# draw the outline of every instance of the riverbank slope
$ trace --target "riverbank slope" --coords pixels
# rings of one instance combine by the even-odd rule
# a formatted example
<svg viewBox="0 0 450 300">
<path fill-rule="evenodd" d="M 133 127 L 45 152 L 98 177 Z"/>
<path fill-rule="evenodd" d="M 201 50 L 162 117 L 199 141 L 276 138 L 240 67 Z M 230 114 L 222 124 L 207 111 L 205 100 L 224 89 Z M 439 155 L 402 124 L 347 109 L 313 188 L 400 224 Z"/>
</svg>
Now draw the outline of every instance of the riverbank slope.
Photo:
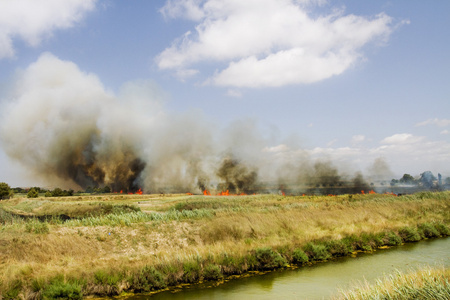
<svg viewBox="0 0 450 300">
<path fill-rule="evenodd" d="M 264 195 L 234 196 L 156 195 L 118 195 L 28 199 L 18 198 L 0 202 L 0 289 L 3 297 L 37 299 L 54 297 L 64 294 L 74 298 L 91 295 L 116 295 L 124 291 L 141 292 L 157 290 L 183 283 L 193 283 L 205 280 L 220 280 L 226 276 L 285 267 L 291 264 L 308 264 L 350 254 L 355 251 L 370 251 L 375 248 L 420 240 L 426 238 L 450 235 L 450 192 L 424 192 L 400 197 L 388 195 L 294 196 Z"/>
</svg>

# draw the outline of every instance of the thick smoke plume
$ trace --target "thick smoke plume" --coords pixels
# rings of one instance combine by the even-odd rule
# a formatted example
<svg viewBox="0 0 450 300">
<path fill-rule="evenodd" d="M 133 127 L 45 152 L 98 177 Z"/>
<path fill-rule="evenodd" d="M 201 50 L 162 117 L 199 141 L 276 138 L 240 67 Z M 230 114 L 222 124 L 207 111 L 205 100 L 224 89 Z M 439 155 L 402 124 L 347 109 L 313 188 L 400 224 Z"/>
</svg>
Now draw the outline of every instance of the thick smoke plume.
<svg viewBox="0 0 450 300">
<path fill-rule="evenodd" d="M 199 112 L 192 111 L 184 114 L 169 114 L 163 109 L 165 96 L 156 85 L 148 81 L 127 82 L 117 94 L 106 89 L 95 75 L 83 72 L 73 63 L 61 60 L 50 54 L 43 54 L 39 59 L 18 75 L 15 85 L 2 110 L 0 136 L 5 153 L 24 164 L 28 170 L 51 186 L 62 180 L 65 188 L 81 188 L 110 186 L 113 191 L 136 191 L 140 188 L 149 193 L 220 191 L 228 190 L 232 193 L 279 192 L 284 189 L 292 193 L 339 193 L 353 191 L 358 192 L 369 189 L 361 174 L 349 175 L 340 172 L 330 161 L 312 160 L 304 150 L 293 150 L 283 145 L 269 147 L 269 139 L 262 135 L 253 121 L 249 120 L 235 122 L 224 130 L 214 130 L 214 126 Z M 373 172 L 379 177 L 389 169 L 379 161 Z"/>
<path fill-rule="evenodd" d="M 219 189 L 228 191 L 232 193 L 238 194 L 243 193 L 247 194 L 255 191 L 255 186 L 257 178 L 257 172 L 254 170 L 250 170 L 247 166 L 232 158 L 226 157 L 222 162 L 220 167 L 217 172 L 217 176 L 221 179 L 223 183 L 219 184 Z"/>
</svg>

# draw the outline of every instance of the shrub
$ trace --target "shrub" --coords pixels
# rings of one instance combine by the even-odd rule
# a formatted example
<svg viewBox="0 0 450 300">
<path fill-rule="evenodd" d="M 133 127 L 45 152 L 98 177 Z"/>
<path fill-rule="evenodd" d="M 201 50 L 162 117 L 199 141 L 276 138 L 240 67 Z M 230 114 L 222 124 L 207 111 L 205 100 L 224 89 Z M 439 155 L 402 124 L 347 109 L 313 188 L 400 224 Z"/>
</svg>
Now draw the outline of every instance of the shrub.
<svg viewBox="0 0 450 300">
<path fill-rule="evenodd" d="M 333 241 L 328 241 L 326 244 L 327 251 L 329 252 L 331 256 L 336 257 L 341 256 L 345 256 L 352 252 L 352 247 L 353 246 L 349 245 L 348 241 L 340 240 L 331 240 Z"/>
<path fill-rule="evenodd" d="M 287 265 L 287 261 L 278 253 L 269 248 L 260 248 L 255 250 L 254 255 L 256 259 L 257 263 L 257 268 L 259 269 L 266 270 L 273 269 L 286 266 Z"/>
<path fill-rule="evenodd" d="M 219 280 L 223 278 L 223 275 L 221 270 L 219 266 L 211 264 L 208 264 L 204 269 L 204 279 L 206 280 L 210 280 L 215 281 Z"/>
<path fill-rule="evenodd" d="M 299 249 L 295 249 L 293 252 L 292 256 L 293 258 L 293 263 L 299 264 L 303 264 L 308 262 L 309 260 L 307 255 L 303 250 Z"/>
<path fill-rule="evenodd" d="M 102 296 L 107 295 L 118 295 L 121 290 L 118 283 L 123 278 L 121 273 L 106 273 L 105 271 L 99 270 L 94 273 L 94 282 L 96 285 L 88 292 L 98 295 Z"/>
<path fill-rule="evenodd" d="M 415 242 L 421 240 L 421 237 L 417 230 L 417 229 L 410 227 L 405 227 L 401 229 L 400 229 L 398 233 L 404 242 Z"/>
<path fill-rule="evenodd" d="M 355 235 L 351 235 L 346 237 L 341 240 L 348 248 L 352 253 L 355 250 L 360 248 L 359 246 L 360 242 L 360 238 Z"/>
<path fill-rule="evenodd" d="M 9 199 L 11 197 L 12 193 L 10 186 L 8 184 L 4 182 L 0 182 L 0 200 L 5 199 Z"/>
<path fill-rule="evenodd" d="M 434 223 L 434 227 L 438 230 L 440 234 L 444 236 L 448 236 L 450 235 L 450 231 L 449 227 L 448 227 L 444 224 L 440 223 L 436 223 L 435 225 Z"/>
<path fill-rule="evenodd" d="M 304 248 L 304 252 L 308 255 L 310 261 L 323 261 L 329 259 L 331 256 L 329 252 L 327 250 L 326 246 L 321 244 L 307 243 Z"/>
<path fill-rule="evenodd" d="M 27 198 L 37 198 L 39 195 L 38 189 L 37 191 L 35 188 L 31 188 L 28 192 L 27 194 Z"/>
<path fill-rule="evenodd" d="M 420 233 L 424 238 L 428 238 L 439 237 L 440 235 L 439 231 L 432 225 L 434 224 L 427 223 L 423 223 L 418 226 L 418 229 Z"/>
<path fill-rule="evenodd" d="M 166 283 L 161 273 L 153 267 L 146 266 L 132 276 L 131 284 L 131 288 L 136 292 L 148 292 L 148 291 L 161 289 L 166 287 Z"/>
<path fill-rule="evenodd" d="M 402 240 L 398 235 L 393 232 L 386 232 L 383 237 L 383 243 L 384 245 L 393 246 L 400 245 L 402 244 Z"/>
</svg>

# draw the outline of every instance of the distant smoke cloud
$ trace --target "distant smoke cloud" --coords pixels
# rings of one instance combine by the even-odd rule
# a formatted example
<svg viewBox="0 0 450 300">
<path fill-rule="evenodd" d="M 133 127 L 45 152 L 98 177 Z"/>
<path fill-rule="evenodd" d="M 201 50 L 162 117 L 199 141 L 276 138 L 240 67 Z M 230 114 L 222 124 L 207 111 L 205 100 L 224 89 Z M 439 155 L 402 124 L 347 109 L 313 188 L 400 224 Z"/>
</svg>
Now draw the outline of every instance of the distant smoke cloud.
<svg viewBox="0 0 450 300">
<path fill-rule="evenodd" d="M 443 165 L 449 164 L 449 143 L 428 141 L 410 134 L 397 134 L 383 140 L 383 145 L 374 149 L 352 147 L 300 149 L 293 137 L 281 143 L 265 137 L 255 120 L 249 119 L 235 121 L 221 131 L 199 111 L 191 111 L 180 114 L 168 112 L 164 107 L 165 93 L 152 81 L 141 80 L 125 83 L 117 94 L 108 91 L 96 75 L 82 71 L 73 62 L 61 60 L 46 52 L 37 61 L 18 73 L 9 98 L 2 101 L 0 131 L 0 140 L 6 154 L 26 167 L 32 176 L 49 185 L 75 189 L 108 185 L 115 191 L 123 190 L 134 191 L 141 187 L 146 192 L 201 192 L 206 189 L 220 191 L 228 190 L 232 193 L 275 192 L 282 190 L 293 193 L 330 193 L 359 192 L 368 188 L 364 178 L 379 180 L 390 180 L 392 174 L 385 160 L 379 157 L 388 157 L 393 161 L 408 160 L 404 153 L 412 153 L 420 157 L 431 157 Z M 354 171 L 359 167 L 351 164 L 352 160 L 367 165 L 374 161 L 366 177 Z"/>
<path fill-rule="evenodd" d="M 37 46 L 43 38 L 51 36 L 52 32 L 58 29 L 70 28 L 80 21 L 86 13 L 94 9 L 96 0 L 42 0 L 38 1 L 20 0 L 2 0 L 0 3 L 0 59 L 14 56 L 14 50 L 13 43 L 14 39 L 19 38 L 32 46 Z"/>
<path fill-rule="evenodd" d="M 182 1 L 167 1 L 161 11 L 164 16 L 171 18 L 186 18 L 196 22 L 195 32 L 188 32 L 161 53 L 155 60 L 161 70 L 174 70 L 176 74 L 183 70 L 190 70 L 182 74 L 194 73 L 191 67 L 204 62 L 218 62 L 222 65 L 229 64 L 225 68 L 217 70 L 205 83 L 219 86 L 242 87 L 275 87 L 293 84 L 313 83 L 340 74 L 363 58 L 361 48 L 371 42 L 382 42 L 388 39 L 393 29 L 392 18 L 383 13 L 370 17 L 358 16 L 335 10 L 327 15 L 313 16 L 309 13 L 314 5 L 323 5 L 325 1 L 263 0 L 254 1 L 184 0 Z"/>
</svg>

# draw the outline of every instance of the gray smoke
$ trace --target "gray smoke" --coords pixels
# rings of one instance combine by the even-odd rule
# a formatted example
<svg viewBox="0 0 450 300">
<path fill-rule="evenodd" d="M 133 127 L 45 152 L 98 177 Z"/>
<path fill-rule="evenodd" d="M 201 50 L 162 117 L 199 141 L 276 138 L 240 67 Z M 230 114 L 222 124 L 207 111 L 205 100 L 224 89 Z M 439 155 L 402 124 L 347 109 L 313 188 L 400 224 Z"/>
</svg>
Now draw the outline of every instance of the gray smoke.
<svg viewBox="0 0 450 300">
<path fill-rule="evenodd" d="M 287 146 L 270 147 L 273 137 L 264 137 L 254 120 L 242 120 L 234 122 L 227 128 L 219 130 L 199 111 L 176 114 L 168 114 L 164 109 L 165 94 L 151 81 L 137 81 L 126 83 L 117 94 L 107 90 L 95 75 L 83 72 L 73 63 L 61 60 L 50 54 L 43 54 L 37 61 L 18 74 L 16 83 L 2 110 L 0 136 L 5 152 L 11 157 L 22 163 L 37 178 L 41 178 L 51 186 L 63 182 L 63 188 L 81 188 L 110 186 L 113 191 L 135 191 L 140 188 L 149 193 L 220 191 L 228 190 L 232 193 L 278 192 L 281 185 L 293 193 L 307 192 L 314 193 L 342 193 L 354 188 L 358 192 L 368 187 L 361 175 L 349 176 L 341 173 L 330 161 L 313 161 L 304 150 L 287 150 Z"/>
<path fill-rule="evenodd" d="M 249 169 L 246 165 L 231 157 L 225 157 L 220 167 L 217 172 L 217 176 L 222 180 L 217 189 L 223 191 L 228 191 L 234 194 L 240 194 L 242 193 L 247 194 L 251 193 L 256 192 L 257 172 L 255 169 Z"/>
</svg>

